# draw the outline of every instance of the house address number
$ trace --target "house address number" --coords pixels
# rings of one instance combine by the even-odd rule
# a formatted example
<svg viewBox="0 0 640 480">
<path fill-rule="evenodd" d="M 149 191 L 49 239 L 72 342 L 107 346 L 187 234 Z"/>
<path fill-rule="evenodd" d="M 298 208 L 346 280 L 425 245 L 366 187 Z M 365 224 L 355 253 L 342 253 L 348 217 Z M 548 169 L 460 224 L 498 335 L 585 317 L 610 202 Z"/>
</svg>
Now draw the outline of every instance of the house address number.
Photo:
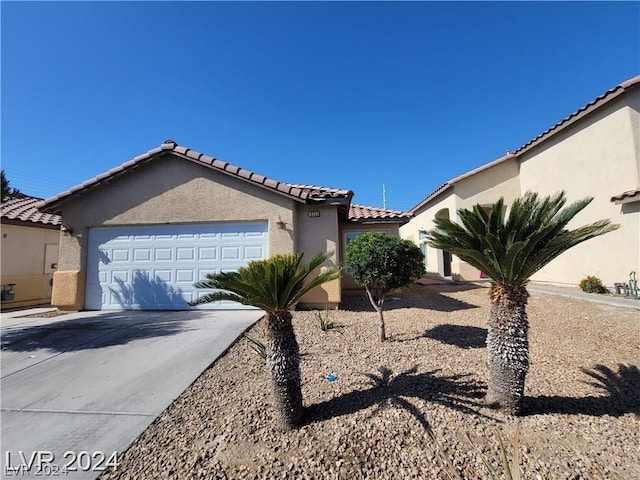
<svg viewBox="0 0 640 480">
<path fill-rule="evenodd" d="M 312 218 L 316 217 L 320 217 L 320 211 L 308 211 L 308 216 Z"/>
</svg>

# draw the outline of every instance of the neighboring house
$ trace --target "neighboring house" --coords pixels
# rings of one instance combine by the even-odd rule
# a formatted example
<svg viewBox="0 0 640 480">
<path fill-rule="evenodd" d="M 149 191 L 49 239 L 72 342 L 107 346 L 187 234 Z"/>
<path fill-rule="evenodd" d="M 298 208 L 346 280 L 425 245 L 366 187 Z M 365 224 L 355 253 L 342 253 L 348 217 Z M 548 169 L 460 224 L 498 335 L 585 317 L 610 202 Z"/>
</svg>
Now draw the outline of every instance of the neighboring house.
<svg viewBox="0 0 640 480">
<path fill-rule="evenodd" d="M 533 281 L 575 285 L 587 275 L 597 275 L 608 286 L 628 280 L 630 271 L 640 272 L 640 76 L 636 76 L 606 92 L 512 153 L 447 182 L 426 197 L 409 211 L 415 216 L 401 230 L 401 236 L 417 243 L 426 255 L 426 271 L 465 280 L 478 280 L 482 273 L 454 256 L 427 246 L 423 233 L 434 227 L 434 218 L 441 217 L 457 220 L 457 210 L 479 204 L 487 207 L 503 196 L 507 205 L 528 190 L 547 195 L 565 190 L 569 203 L 591 195 L 595 200 L 568 226 L 573 227 L 607 218 L 622 226 L 618 230 L 588 241 L 566 252 L 533 276 Z"/>
<path fill-rule="evenodd" d="M 62 309 L 189 309 L 187 303 L 203 293 L 192 285 L 207 273 L 235 270 L 253 260 L 286 253 L 304 252 L 307 259 L 319 252 L 333 252 L 328 265 L 337 265 L 342 261 L 347 240 L 358 233 L 374 230 L 399 235 L 399 226 L 409 220 L 410 214 L 390 210 L 351 205 L 353 191 L 282 183 L 202 154 L 168 140 L 159 147 L 43 202 L 40 211 L 63 215 L 67 227 L 61 236 L 59 268 L 55 275 L 52 304 Z M 347 277 L 316 288 L 300 302 L 313 307 L 335 307 L 340 303 L 343 288 L 354 286 Z M 199 308 L 238 308 L 240 304 L 228 302 L 207 305 Z"/>
<path fill-rule="evenodd" d="M 53 273 L 57 267 L 61 220 L 60 215 L 40 213 L 36 207 L 42 199 L 19 194 L 1 203 L 1 259 L 2 309 L 7 308 L 46 304 L 51 300 Z"/>
</svg>

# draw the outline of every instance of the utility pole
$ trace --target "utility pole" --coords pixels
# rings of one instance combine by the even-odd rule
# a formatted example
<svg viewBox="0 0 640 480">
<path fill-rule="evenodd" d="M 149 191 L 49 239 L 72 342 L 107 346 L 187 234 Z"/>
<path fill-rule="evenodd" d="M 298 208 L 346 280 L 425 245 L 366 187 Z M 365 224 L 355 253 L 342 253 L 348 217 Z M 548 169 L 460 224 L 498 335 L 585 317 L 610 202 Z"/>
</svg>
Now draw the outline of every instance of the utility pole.
<svg viewBox="0 0 640 480">
<path fill-rule="evenodd" d="M 386 209 L 386 190 L 385 185 L 383 182 L 382 188 L 383 206 L 384 209 Z"/>
</svg>

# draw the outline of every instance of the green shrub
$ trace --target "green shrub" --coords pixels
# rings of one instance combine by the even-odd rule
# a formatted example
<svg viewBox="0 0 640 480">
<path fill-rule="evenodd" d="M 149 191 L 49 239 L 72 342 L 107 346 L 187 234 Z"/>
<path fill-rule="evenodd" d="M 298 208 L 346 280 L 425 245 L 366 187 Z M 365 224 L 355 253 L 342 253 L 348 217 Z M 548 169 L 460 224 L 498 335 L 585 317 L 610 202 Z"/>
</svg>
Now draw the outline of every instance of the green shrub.
<svg viewBox="0 0 640 480">
<path fill-rule="evenodd" d="M 604 286 L 599 278 L 594 276 L 588 276 L 580 281 L 579 286 L 584 292 L 591 293 L 598 293 L 602 294 L 604 293 L 608 293 L 608 289 Z"/>
<path fill-rule="evenodd" d="M 318 311 L 314 312 L 315 320 L 316 320 L 316 324 L 320 330 L 325 331 L 325 332 L 335 327 L 334 323 L 330 319 L 330 314 L 328 306 L 324 311 Z"/>
<path fill-rule="evenodd" d="M 259 358 L 261 363 L 265 363 L 267 354 L 266 351 L 266 346 L 263 342 L 248 335 L 244 334 L 245 338 L 251 342 L 251 348 L 255 351 Z"/>
<path fill-rule="evenodd" d="M 518 425 L 515 430 L 512 450 L 511 461 L 508 458 L 506 449 L 502 438 L 500 434 L 496 432 L 499 445 L 499 451 L 502 468 L 502 473 L 495 469 L 491 464 L 487 458 L 478 447 L 476 447 L 470 438 L 467 433 L 467 438 L 471 444 L 476 450 L 479 457 L 489 472 L 492 480 L 500 480 L 503 478 L 507 480 L 521 480 L 521 471 L 519 445 L 519 438 L 520 426 Z"/>
<path fill-rule="evenodd" d="M 349 272 L 357 284 L 365 288 L 370 302 L 378 316 L 379 324 L 379 337 L 381 341 L 386 341 L 386 331 L 383 312 L 385 296 L 394 290 L 410 286 L 425 273 L 424 256 L 419 247 L 409 240 L 403 240 L 398 237 L 380 232 L 366 232 L 348 243 L 345 253 L 345 263 L 350 268 Z"/>
</svg>

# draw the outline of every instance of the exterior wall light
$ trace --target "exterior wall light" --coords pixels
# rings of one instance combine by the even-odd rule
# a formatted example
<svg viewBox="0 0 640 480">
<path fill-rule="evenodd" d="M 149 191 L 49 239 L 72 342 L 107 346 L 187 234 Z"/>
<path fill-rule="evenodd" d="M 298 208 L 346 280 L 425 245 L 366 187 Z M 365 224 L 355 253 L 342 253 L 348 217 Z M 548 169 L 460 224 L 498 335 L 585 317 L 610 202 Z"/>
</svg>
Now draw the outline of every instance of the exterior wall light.
<svg viewBox="0 0 640 480">
<path fill-rule="evenodd" d="M 278 229 L 282 229 L 282 230 L 286 229 L 286 223 L 282 220 L 280 214 L 276 223 Z"/>
<path fill-rule="evenodd" d="M 67 223 L 63 223 L 60 229 L 63 235 L 65 236 L 69 236 L 73 234 L 73 228 Z"/>
</svg>

